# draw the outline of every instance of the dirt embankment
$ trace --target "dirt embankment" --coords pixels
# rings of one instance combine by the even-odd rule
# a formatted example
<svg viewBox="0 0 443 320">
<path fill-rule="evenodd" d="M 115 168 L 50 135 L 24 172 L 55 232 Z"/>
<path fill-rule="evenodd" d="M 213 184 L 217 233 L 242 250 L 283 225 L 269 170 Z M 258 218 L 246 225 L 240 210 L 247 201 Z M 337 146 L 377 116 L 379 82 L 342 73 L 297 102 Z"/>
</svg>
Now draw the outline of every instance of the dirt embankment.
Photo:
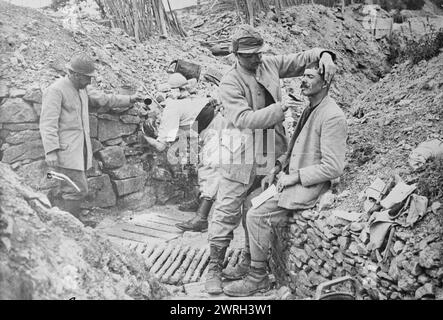
<svg viewBox="0 0 443 320">
<path fill-rule="evenodd" d="M 48 200 L 43 194 L 34 192 L 5 164 L 0 165 L 0 299 L 78 299 L 158 299 L 167 295 L 167 290 L 155 279 L 150 275 L 143 260 L 134 254 L 120 250 L 90 228 L 86 228 L 70 214 L 48 206 Z"/>
</svg>

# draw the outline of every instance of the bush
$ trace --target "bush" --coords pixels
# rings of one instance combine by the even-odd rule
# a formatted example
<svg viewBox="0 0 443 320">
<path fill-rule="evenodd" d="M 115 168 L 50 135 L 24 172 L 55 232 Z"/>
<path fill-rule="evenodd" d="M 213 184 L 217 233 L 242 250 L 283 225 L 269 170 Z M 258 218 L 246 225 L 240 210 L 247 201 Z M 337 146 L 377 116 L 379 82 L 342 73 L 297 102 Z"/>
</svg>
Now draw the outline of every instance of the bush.
<svg viewBox="0 0 443 320">
<path fill-rule="evenodd" d="M 436 56 L 440 53 L 440 49 L 443 48 L 443 28 L 439 31 L 434 33 L 427 34 L 418 40 L 411 40 L 407 41 L 404 54 L 406 58 L 411 60 L 413 64 L 417 64 L 419 62 L 423 60 L 429 60 Z"/>
<path fill-rule="evenodd" d="M 443 10 L 443 0 L 431 0 L 431 2 L 432 2 L 440 8 L 442 8 Z"/>
<path fill-rule="evenodd" d="M 430 159 L 424 166 L 420 175 L 418 179 L 417 187 L 419 194 L 424 196 L 433 201 L 438 200 L 443 201 L 443 158 L 439 158 Z"/>
<path fill-rule="evenodd" d="M 417 40 L 413 39 L 407 40 L 404 44 L 400 35 L 394 33 L 388 43 L 388 49 L 387 60 L 389 64 L 393 65 L 408 60 L 415 64 L 423 60 L 429 60 L 439 54 L 442 47 L 443 49 L 443 28 L 438 31 L 427 34 Z"/>
<path fill-rule="evenodd" d="M 387 11 L 393 10 L 394 9 L 401 10 L 405 9 L 410 10 L 419 10 L 424 6 L 425 2 L 425 0 L 380 0 L 379 3 L 382 8 Z"/>
</svg>

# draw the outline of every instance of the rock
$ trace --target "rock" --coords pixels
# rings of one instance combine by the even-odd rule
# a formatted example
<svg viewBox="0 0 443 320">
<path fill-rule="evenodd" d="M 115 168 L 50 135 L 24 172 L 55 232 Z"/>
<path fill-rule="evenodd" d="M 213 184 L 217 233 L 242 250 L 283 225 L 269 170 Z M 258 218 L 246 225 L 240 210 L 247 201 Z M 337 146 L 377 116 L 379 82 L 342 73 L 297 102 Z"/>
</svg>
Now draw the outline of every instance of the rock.
<svg viewBox="0 0 443 320">
<path fill-rule="evenodd" d="M 109 169 L 114 169 L 118 168 L 122 166 L 126 163 L 126 159 L 124 153 L 123 148 L 122 148 L 118 146 L 109 146 L 111 147 L 107 147 L 99 152 L 99 154 L 100 158 L 103 163 L 104 168 Z"/>
<path fill-rule="evenodd" d="M 420 299 L 424 297 L 433 297 L 435 296 L 434 291 L 434 286 L 430 283 L 428 283 L 417 289 L 415 293 L 415 297 L 416 299 Z"/>
<path fill-rule="evenodd" d="M 164 93 L 170 91 L 171 89 L 170 85 L 167 83 L 162 83 L 157 86 L 157 90 Z"/>
<path fill-rule="evenodd" d="M 11 244 L 11 240 L 7 237 L 0 237 L 0 251 L 4 250 L 8 254 L 11 249 L 12 245 Z"/>
<path fill-rule="evenodd" d="M 15 162 L 27 159 L 35 160 L 34 159 L 44 158 L 45 154 L 41 140 L 35 140 L 33 141 L 25 142 L 25 143 L 8 147 L 4 150 L 3 155 L 2 162 L 11 164 Z"/>
<path fill-rule="evenodd" d="M 328 281 L 327 279 L 320 275 L 316 274 L 316 273 L 311 271 L 308 275 L 308 279 L 310 283 L 314 286 L 317 286 L 322 283 Z"/>
<path fill-rule="evenodd" d="M 362 223 L 356 222 L 352 222 L 350 225 L 350 230 L 354 232 L 359 232 L 364 229 L 364 224 Z"/>
<path fill-rule="evenodd" d="M 426 275 L 424 274 L 422 274 L 418 276 L 417 279 L 418 283 L 423 284 L 429 283 L 430 282 L 430 278 Z"/>
<path fill-rule="evenodd" d="M 312 229 L 308 229 L 307 231 L 308 239 L 310 239 L 316 248 L 321 248 L 322 246 L 321 241 L 323 240 L 316 235 Z"/>
<path fill-rule="evenodd" d="M 116 189 L 118 196 L 122 196 L 128 194 L 136 192 L 140 190 L 144 187 L 145 181 L 146 183 L 147 174 L 138 177 L 121 180 L 113 180 L 113 183 L 116 188 Z"/>
<path fill-rule="evenodd" d="M 309 220 L 313 220 L 317 218 L 318 216 L 318 214 L 312 211 L 308 210 L 303 210 L 301 213 L 301 215 L 304 219 Z"/>
<path fill-rule="evenodd" d="M 340 250 L 344 251 L 347 250 L 348 247 L 350 242 L 350 238 L 341 236 L 337 238 L 338 245 L 339 243 Z"/>
<path fill-rule="evenodd" d="M 290 252 L 291 250 L 291 254 L 292 254 L 298 259 L 304 263 L 306 263 L 308 261 L 309 257 L 304 250 L 295 247 L 291 247 Z"/>
<path fill-rule="evenodd" d="M 369 253 L 369 252 L 364 244 L 360 243 L 358 243 L 357 246 L 357 250 L 359 255 L 368 255 Z"/>
<path fill-rule="evenodd" d="M 10 135 L 6 137 L 5 142 L 14 145 L 23 143 L 40 139 L 41 138 L 40 133 L 39 131 L 33 130 L 27 130 L 23 131 L 15 132 Z"/>
<path fill-rule="evenodd" d="M 98 120 L 96 116 L 92 114 L 90 114 L 89 117 L 90 136 L 92 138 L 97 138 L 98 136 Z"/>
<path fill-rule="evenodd" d="M 357 244 L 354 242 L 352 242 L 349 246 L 348 250 L 354 255 L 358 255 L 359 251 L 358 252 Z"/>
<path fill-rule="evenodd" d="M 14 89 L 16 88 L 9 90 L 9 96 L 12 98 L 17 98 L 22 97 L 26 94 L 26 90 L 22 89 Z"/>
<path fill-rule="evenodd" d="M 103 142 L 107 140 L 114 139 L 123 136 L 129 135 L 135 132 L 137 125 L 133 124 L 125 124 L 118 120 L 118 118 L 113 118 L 112 120 L 108 119 L 102 119 L 98 118 L 98 139 Z"/>
<path fill-rule="evenodd" d="M 330 191 L 329 191 L 325 193 L 320 197 L 318 207 L 320 211 L 325 210 L 331 209 L 332 208 L 336 198 L 334 194 Z"/>
<path fill-rule="evenodd" d="M 42 104 L 42 92 L 39 90 L 28 91 L 23 97 L 23 100 L 32 103 Z"/>
<path fill-rule="evenodd" d="M 425 268 L 431 268 L 441 266 L 442 262 L 443 242 L 436 242 L 438 243 L 433 243 L 420 252 L 419 257 L 419 265 Z"/>
<path fill-rule="evenodd" d="M 439 202 L 433 202 L 431 206 L 431 209 L 434 214 L 437 214 L 437 212 L 441 207 L 441 203 Z"/>
<path fill-rule="evenodd" d="M 395 255 L 397 255 L 402 251 L 404 247 L 404 243 L 402 241 L 398 240 L 397 240 L 394 244 L 392 248 L 392 251 L 393 249 Z"/>
<path fill-rule="evenodd" d="M 115 179 L 119 180 L 126 179 L 143 175 L 145 172 L 141 163 L 136 163 L 138 164 L 127 164 L 115 170 L 111 170 L 109 173 L 110 177 L 115 180 Z"/>
<path fill-rule="evenodd" d="M 117 200 L 117 204 L 120 209 L 135 210 L 143 209 L 147 209 L 153 206 L 156 202 L 155 189 L 151 186 L 145 186 L 144 190 L 129 194 L 121 197 Z"/>
<path fill-rule="evenodd" d="M 308 278 L 308 274 L 303 270 L 299 272 L 298 273 L 296 276 L 297 280 L 296 281 L 297 286 L 299 285 L 308 287 L 312 287 L 312 285 Z"/>
<path fill-rule="evenodd" d="M 57 180 L 47 178 L 46 173 L 48 168 L 46 164 L 45 160 L 39 160 L 22 166 L 17 170 L 17 174 L 22 177 L 26 184 L 36 190 L 43 190 L 52 188 L 57 185 Z"/>
<path fill-rule="evenodd" d="M 39 130 L 39 124 L 37 123 L 7 123 L 3 124 L 3 130 L 15 131 L 34 130 Z"/>
<path fill-rule="evenodd" d="M 338 252 L 334 253 L 334 258 L 337 263 L 341 264 L 343 262 L 344 258 L 341 252 Z"/>
<path fill-rule="evenodd" d="M 104 149 L 104 147 L 100 141 L 96 139 L 92 138 L 91 137 L 91 141 L 92 153 L 94 154 L 99 151 L 103 149 Z"/>
<path fill-rule="evenodd" d="M 123 123 L 130 124 L 139 124 L 141 121 L 140 117 L 131 115 L 123 115 L 119 117 Z"/>
<path fill-rule="evenodd" d="M 9 96 L 9 90 L 8 86 L 3 83 L 0 83 L 0 99 L 1 99 L 5 98 Z"/>
<path fill-rule="evenodd" d="M 88 178 L 88 188 L 89 186 L 88 200 L 81 206 L 85 208 L 102 207 L 110 207 L 116 205 L 116 196 L 113 190 L 112 185 L 110 179 L 108 175 L 104 174 L 104 175 L 98 177 L 94 177 Z"/>
<path fill-rule="evenodd" d="M 35 122 L 39 120 L 35 113 L 33 109 L 30 105 L 19 98 L 13 99 L 7 99 L 0 107 L 0 122 L 5 123 L 14 123 Z"/>
<path fill-rule="evenodd" d="M 416 288 L 416 284 L 415 280 L 406 273 L 405 272 L 401 272 L 399 277 L 398 284 L 399 289 L 405 292 L 409 292 L 415 290 Z"/>
</svg>

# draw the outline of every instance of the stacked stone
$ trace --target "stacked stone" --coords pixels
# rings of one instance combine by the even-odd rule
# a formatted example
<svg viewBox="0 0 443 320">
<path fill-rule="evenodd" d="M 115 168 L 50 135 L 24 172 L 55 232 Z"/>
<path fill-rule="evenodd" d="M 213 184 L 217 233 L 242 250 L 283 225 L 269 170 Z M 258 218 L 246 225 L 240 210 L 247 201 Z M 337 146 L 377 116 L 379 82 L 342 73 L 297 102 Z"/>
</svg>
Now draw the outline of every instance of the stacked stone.
<svg viewBox="0 0 443 320">
<path fill-rule="evenodd" d="M 125 110 L 119 109 L 107 114 L 91 113 L 89 117 L 93 157 L 93 168 L 87 172 L 89 189 L 89 196 L 83 207 L 87 208 L 100 207 L 105 208 L 117 205 L 122 209 L 146 208 L 155 204 L 158 198 L 160 203 L 165 203 L 172 197 L 183 196 L 183 191 L 178 193 L 172 174 L 167 170 L 159 175 L 159 166 L 168 166 L 166 157 L 155 159 L 155 154 L 147 153 L 140 143 L 138 125 L 148 116 L 148 112 L 142 105 L 135 105 Z M 9 88 L 3 84 L 0 88 L 0 141 L 1 149 L 0 158 L 2 162 L 9 164 L 22 176 L 29 186 L 42 191 L 47 191 L 54 186 L 54 181 L 46 179 L 47 168 L 44 158 L 44 151 L 39 130 L 39 119 L 41 110 L 42 94 L 40 88 Z M 147 183 L 148 175 L 154 178 Z M 180 168 L 173 168 L 176 172 Z"/>
<path fill-rule="evenodd" d="M 432 298 L 436 296 L 438 287 L 442 287 L 443 270 L 442 263 L 443 242 L 435 235 L 429 235 L 419 242 L 411 231 L 399 231 L 394 233 L 387 257 L 383 261 L 384 253 L 378 254 L 374 251 L 368 250 L 369 238 L 367 231 L 367 222 L 349 222 L 338 218 L 321 216 L 315 211 L 306 210 L 294 214 L 288 226 L 275 228 L 276 237 L 277 241 L 271 249 L 271 269 L 280 283 L 289 286 L 297 298 L 313 298 L 318 284 L 347 275 L 353 276 L 359 282 L 364 298 L 377 299 L 413 299 Z"/>
</svg>

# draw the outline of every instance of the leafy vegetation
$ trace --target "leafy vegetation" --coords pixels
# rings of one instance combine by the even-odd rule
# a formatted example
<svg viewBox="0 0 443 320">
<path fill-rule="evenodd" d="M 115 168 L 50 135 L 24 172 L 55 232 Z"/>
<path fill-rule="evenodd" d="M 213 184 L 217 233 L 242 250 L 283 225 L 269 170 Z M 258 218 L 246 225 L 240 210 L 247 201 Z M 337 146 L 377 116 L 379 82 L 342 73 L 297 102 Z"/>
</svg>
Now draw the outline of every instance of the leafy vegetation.
<svg viewBox="0 0 443 320">
<path fill-rule="evenodd" d="M 394 34 L 390 40 L 389 47 L 388 61 L 391 65 L 408 60 L 415 64 L 423 60 L 429 60 L 438 55 L 443 47 L 443 28 L 438 31 L 434 32 L 425 35 L 418 39 L 410 39 L 403 42 L 399 35 Z"/>
</svg>

